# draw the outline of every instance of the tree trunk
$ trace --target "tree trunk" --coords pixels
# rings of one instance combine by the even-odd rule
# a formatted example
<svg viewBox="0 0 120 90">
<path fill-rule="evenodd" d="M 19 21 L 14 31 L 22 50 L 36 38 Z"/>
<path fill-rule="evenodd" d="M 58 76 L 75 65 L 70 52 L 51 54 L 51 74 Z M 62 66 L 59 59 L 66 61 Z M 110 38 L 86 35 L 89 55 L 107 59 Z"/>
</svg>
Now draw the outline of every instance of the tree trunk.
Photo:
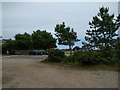
<svg viewBox="0 0 120 90">
<path fill-rule="evenodd" d="M 72 54 L 72 50 L 71 45 L 69 45 L 70 53 L 71 56 Z"/>
</svg>

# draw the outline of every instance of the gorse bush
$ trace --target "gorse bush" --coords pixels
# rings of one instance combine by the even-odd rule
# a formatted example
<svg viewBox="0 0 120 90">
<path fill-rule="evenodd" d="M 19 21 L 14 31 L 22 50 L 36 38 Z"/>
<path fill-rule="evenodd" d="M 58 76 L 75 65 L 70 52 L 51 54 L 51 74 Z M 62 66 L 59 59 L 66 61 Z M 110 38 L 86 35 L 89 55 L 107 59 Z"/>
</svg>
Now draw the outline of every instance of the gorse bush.
<svg viewBox="0 0 120 90">
<path fill-rule="evenodd" d="M 65 56 L 64 52 L 62 50 L 54 49 L 52 51 L 51 49 L 48 55 L 48 61 L 53 62 L 62 62 Z"/>
<path fill-rule="evenodd" d="M 53 49 L 48 49 L 44 51 L 49 52 Z"/>
<path fill-rule="evenodd" d="M 112 57 L 108 57 L 104 58 L 101 58 L 101 64 L 113 65 L 118 63 L 120 61 L 116 58 L 114 57 L 110 58 Z"/>
<path fill-rule="evenodd" d="M 66 58 L 64 60 L 65 63 L 71 63 L 79 65 L 83 64 L 81 65 L 90 65 L 105 64 L 110 65 L 117 64 L 119 61 L 119 59 L 115 57 L 114 56 L 114 55 L 109 56 L 105 57 L 103 54 L 103 52 L 99 52 L 90 51 L 86 52 L 76 52 L 72 55 L 70 56 L 66 56 Z"/>
<path fill-rule="evenodd" d="M 62 62 L 66 64 L 82 65 L 92 65 L 103 64 L 110 65 L 117 64 L 119 61 L 119 59 L 114 56 L 114 54 L 110 56 L 105 57 L 103 54 L 107 52 L 105 52 L 103 53 L 102 51 L 98 52 L 91 51 L 85 52 L 76 52 L 72 54 L 74 55 L 66 56 L 65 56 L 63 51 L 59 50 L 51 50 L 49 53 L 48 57 L 48 61 L 53 62 Z"/>
<path fill-rule="evenodd" d="M 85 65 L 94 65 L 99 64 L 100 60 L 100 55 L 97 51 L 97 53 L 93 52 L 76 52 L 71 56 L 70 56 L 67 58 L 67 62 L 72 62 L 73 63 Z M 76 62 L 77 62 L 78 63 L 76 63 Z"/>
<path fill-rule="evenodd" d="M 120 61 L 120 38 L 117 38 L 115 46 L 115 50 L 116 56 Z"/>
<path fill-rule="evenodd" d="M 70 55 L 72 56 L 67 56 L 65 57 L 63 62 L 69 64 L 71 63 L 72 64 L 76 63 L 79 64 L 79 60 L 76 58 L 79 58 L 74 55 Z"/>
<path fill-rule="evenodd" d="M 109 46 L 102 46 L 101 49 L 101 53 L 102 57 L 106 57 L 104 58 L 108 57 L 112 57 L 113 55 L 112 48 Z"/>
<path fill-rule="evenodd" d="M 80 60 L 83 65 L 95 65 L 100 63 L 100 60 L 101 56 L 99 52 L 85 52 L 80 55 Z"/>
</svg>

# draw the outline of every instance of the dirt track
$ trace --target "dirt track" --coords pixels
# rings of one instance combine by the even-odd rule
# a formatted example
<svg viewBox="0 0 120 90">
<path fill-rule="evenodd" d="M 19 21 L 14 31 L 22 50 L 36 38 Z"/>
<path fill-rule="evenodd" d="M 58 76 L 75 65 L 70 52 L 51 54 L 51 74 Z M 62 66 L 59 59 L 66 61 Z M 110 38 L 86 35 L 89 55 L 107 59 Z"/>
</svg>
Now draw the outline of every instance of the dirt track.
<svg viewBox="0 0 120 90">
<path fill-rule="evenodd" d="M 2 60 L 3 64 L 3 80 L 2 85 L 3 83 L 3 88 L 118 88 L 118 72 L 116 71 L 112 71 L 98 70 L 96 71 L 84 69 L 78 68 L 73 68 L 65 66 L 54 66 L 41 63 L 39 62 L 44 59 L 48 57 L 46 56 L 42 55 L 44 56 L 4 56 Z"/>
</svg>

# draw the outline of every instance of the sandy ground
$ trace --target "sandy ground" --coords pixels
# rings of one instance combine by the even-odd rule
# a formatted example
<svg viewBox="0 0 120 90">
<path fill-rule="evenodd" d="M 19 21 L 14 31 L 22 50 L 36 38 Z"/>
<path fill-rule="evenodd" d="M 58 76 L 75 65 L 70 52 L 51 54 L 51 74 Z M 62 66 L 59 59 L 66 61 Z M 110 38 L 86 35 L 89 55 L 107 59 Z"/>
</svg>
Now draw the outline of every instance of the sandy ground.
<svg viewBox="0 0 120 90">
<path fill-rule="evenodd" d="M 0 56 L 0 90 L 2 87 L 2 56 Z"/>
<path fill-rule="evenodd" d="M 66 66 L 59 66 L 51 65 L 40 63 L 40 61 L 48 57 L 44 55 L 42 56 L 4 56 L 2 60 L 3 67 L 2 71 L 3 69 L 2 75 L 3 73 L 2 80 L 2 87 L 5 88 L 118 88 L 118 73 L 117 71 L 97 70 L 90 70 L 78 68 L 73 68 Z"/>
</svg>

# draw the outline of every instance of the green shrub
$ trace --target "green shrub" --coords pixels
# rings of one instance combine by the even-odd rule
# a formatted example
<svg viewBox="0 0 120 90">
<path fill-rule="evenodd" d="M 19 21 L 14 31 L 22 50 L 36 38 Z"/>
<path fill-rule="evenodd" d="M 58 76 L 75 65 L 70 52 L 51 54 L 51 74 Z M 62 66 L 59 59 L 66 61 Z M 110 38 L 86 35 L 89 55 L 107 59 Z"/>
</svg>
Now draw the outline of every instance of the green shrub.
<svg viewBox="0 0 120 90">
<path fill-rule="evenodd" d="M 86 52 L 82 53 L 79 57 L 80 61 L 81 61 L 82 65 L 96 65 L 100 63 L 100 60 L 101 56 L 99 52 Z"/>
<path fill-rule="evenodd" d="M 14 55 L 15 54 L 15 50 L 10 50 L 9 53 L 10 55 Z"/>
<path fill-rule="evenodd" d="M 68 63 L 75 63 L 76 62 L 76 58 L 78 58 L 74 55 L 70 56 L 67 56 L 64 61 Z"/>
<path fill-rule="evenodd" d="M 64 52 L 62 50 L 54 49 L 50 51 L 48 55 L 48 61 L 53 62 L 59 62 L 63 61 L 63 60 L 65 56 Z"/>
<path fill-rule="evenodd" d="M 100 56 L 101 57 L 99 52 L 75 52 L 72 56 L 68 56 L 65 60 L 65 62 L 69 63 L 73 63 L 85 65 L 94 65 L 99 64 L 100 60 Z"/>
<path fill-rule="evenodd" d="M 53 50 L 51 49 L 48 49 L 44 51 L 49 52 Z"/>
<path fill-rule="evenodd" d="M 101 53 L 102 57 L 106 58 L 107 57 L 112 57 L 113 55 L 112 47 L 108 46 L 102 46 L 101 49 Z"/>
<path fill-rule="evenodd" d="M 104 56 L 102 51 L 98 52 L 91 51 L 85 52 L 76 52 L 72 54 L 74 55 L 66 56 L 65 56 L 63 51 L 59 50 L 51 50 L 48 56 L 48 60 L 52 62 L 62 62 L 67 64 L 76 65 L 82 65 L 80 64 L 85 65 L 98 65 L 98 64 L 113 65 L 119 63 L 119 59 L 115 57 L 116 56 L 111 54 L 111 56 L 107 56 L 107 57 Z"/>
<path fill-rule="evenodd" d="M 72 54 L 74 55 L 67 56 L 64 58 L 64 62 L 67 63 L 74 63 L 78 62 L 78 57 L 79 59 L 78 55 L 79 57 L 79 53 L 75 52 L 75 53 Z"/>
<path fill-rule="evenodd" d="M 15 53 L 15 49 L 13 49 L 13 47 L 11 45 L 9 46 L 5 44 L 3 44 L 2 47 L 2 54 L 7 54 L 7 52 L 8 50 L 10 55 L 16 54 Z"/>
<path fill-rule="evenodd" d="M 104 64 L 110 65 L 115 64 L 117 64 L 119 61 L 116 57 L 112 56 L 104 57 L 102 52 L 82 52 L 77 55 L 80 55 L 76 57 L 79 57 L 75 60 L 80 60 L 78 61 L 82 63 L 82 65 L 91 65 Z"/>
<path fill-rule="evenodd" d="M 109 57 L 105 57 L 107 58 L 101 58 L 101 64 L 112 65 L 116 64 L 120 61 L 115 57 L 111 57 L 113 58 Z"/>
<path fill-rule="evenodd" d="M 75 53 L 75 54 L 74 58 L 75 56 L 78 57 L 74 59 L 78 62 L 81 62 L 83 66 L 84 65 L 91 65 L 104 64 L 110 65 L 115 64 L 116 64 L 120 61 L 115 57 L 114 56 L 114 55 L 109 56 L 105 57 L 104 57 L 102 52 L 82 52 L 78 53 Z"/>
</svg>

